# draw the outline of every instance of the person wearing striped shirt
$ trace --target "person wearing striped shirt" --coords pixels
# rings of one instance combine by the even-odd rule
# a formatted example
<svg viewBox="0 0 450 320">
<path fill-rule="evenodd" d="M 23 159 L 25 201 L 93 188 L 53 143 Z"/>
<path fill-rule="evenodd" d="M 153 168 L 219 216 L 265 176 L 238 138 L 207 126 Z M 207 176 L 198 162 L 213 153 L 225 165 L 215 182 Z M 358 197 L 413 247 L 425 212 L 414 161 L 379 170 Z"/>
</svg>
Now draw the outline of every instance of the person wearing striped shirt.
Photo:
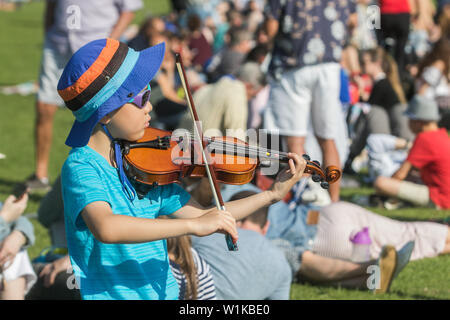
<svg viewBox="0 0 450 320">
<path fill-rule="evenodd" d="M 167 239 L 168 253 L 169 251 L 170 267 L 173 275 L 179 286 L 179 300 L 216 300 L 216 293 L 214 281 L 211 273 L 209 264 L 201 257 L 195 249 L 191 247 L 191 241 L 189 236 L 182 236 L 181 237 L 171 238 Z"/>
</svg>

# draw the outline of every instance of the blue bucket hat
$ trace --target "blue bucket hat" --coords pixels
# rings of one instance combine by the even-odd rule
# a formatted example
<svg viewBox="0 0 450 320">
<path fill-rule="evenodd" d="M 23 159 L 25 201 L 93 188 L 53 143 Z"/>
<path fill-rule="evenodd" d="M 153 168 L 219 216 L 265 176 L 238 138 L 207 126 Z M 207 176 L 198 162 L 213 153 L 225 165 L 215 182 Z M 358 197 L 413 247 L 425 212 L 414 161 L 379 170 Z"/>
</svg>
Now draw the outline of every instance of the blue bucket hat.
<svg viewBox="0 0 450 320">
<path fill-rule="evenodd" d="M 135 96 L 148 85 L 159 69 L 164 57 L 165 49 L 165 44 L 161 43 L 141 51 L 137 51 L 112 38 L 95 40 L 90 42 L 75 52 L 65 67 L 57 86 L 58 92 L 67 106 L 73 113 L 76 119 L 66 141 L 67 146 L 80 147 L 87 145 L 93 130 L 97 123 L 107 114 L 119 108 Z"/>
</svg>

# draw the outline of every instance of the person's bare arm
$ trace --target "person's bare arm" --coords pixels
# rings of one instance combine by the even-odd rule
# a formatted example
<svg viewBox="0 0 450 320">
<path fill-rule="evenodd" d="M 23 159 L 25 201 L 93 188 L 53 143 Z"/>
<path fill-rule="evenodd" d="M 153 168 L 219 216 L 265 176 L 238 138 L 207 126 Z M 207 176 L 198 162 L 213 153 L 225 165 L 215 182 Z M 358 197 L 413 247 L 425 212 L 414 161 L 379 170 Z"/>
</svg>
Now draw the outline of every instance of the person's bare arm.
<svg viewBox="0 0 450 320">
<path fill-rule="evenodd" d="M 271 191 L 265 191 L 249 197 L 238 200 L 226 202 L 224 204 L 226 210 L 231 213 L 231 214 L 236 221 L 244 218 L 261 208 L 270 205 L 276 201 L 275 194 Z M 206 208 L 197 203 L 192 197 L 187 204 L 182 208 L 178 210 L 170 216 L 171 218 L 190 219 L 199 217 L 215 209 L 215 207 Z"/>
<path fill-rule="evenodd" d="M 119 40 L 121 36 L 128 26 L 132 21 L 134 19 L 135 13 L 130 11 L 125 11 L 123 12 L 122 12 L 117 22 L 113 28 L 109 37 L 115 39 Z"/>
<path fill-rule="evenodd" d="M 279 23 L 276 19 L 270 18 L 269 18 L 265 21 L 265 25 L 264 25 L 269 41 L 272 42 L 272 41 L 278 32 L 279 24 Z"/>
<path fill-rule="evenodd" d="M 152 219 L 127 216 L 113 213 L 108 203 L 102 201 L 99 201 L 88 204 L 81 213 L 82 218 L 96 239 L 104 243 L 143 243 L 173 237 L 190 234 L 201 236 L 205 236 L 216 232 L 229 233 L 236 241 L 238 236 L 235 225 L 235 221 L 228 212 L 219 212 L 216 210 L 203 211 L 205 214 L 189 219 Z"/>
<path fill-rule="evenodd" d="M 417 89 L 417 94 L 422 95 L 426 93 L 426 89 L 427 91 L 432 85 L 425 81 L 422 81 L 422 82 L 418 90 Z M 444 61 L 440 60 L 437 60 L 432 64 L 429 66 L 437 68 L 443 75 L 445 69 L 445 65 Z"/>
<path fill-rule="evenodd" d="M 359 264 L 348 261 L 317 255 L 310 251 L 305 251 L 302 256 L 302 263 L 300 269 L 298 272 L 309 279 L 317 281 L 333 281 L 353 278 L 367 275 L 366 271 L 368 266 L 374 263 L 373 261 L 368 262 L 363 264 Z"/>
<path fill-rule="evenodd" d="M 395 150 L 410 149 L 412 145 L 412 142 L 402 138 L 397 138 L 395 142 Z"/>
<path fill-rule="evenodd" d="M 348 19 L 348 26 L 351 30 L 357 27 L 358 25 L 358 16 L 356 12 L 351 14 L 350 15 Z"/>
<path fill-rule="evenodd" d="M 392 178 L 399 180 L 404 180 L 408 175 L 408 174 L 412 168 L 412 164 L 408 161 L 406 160 L 400 167 L 392 176 Z"/>
<path fill-rule="evenodd" d="M 420 6 L 420 2 L 422 1 L 414 0 L 408 0 L 410 8 L 410 13 L 413 18 L 415 16 L 421 11 L 419 10 Z"/>
<path fill-rule="evenodd" d="M 180 98 L 177 94 L 173 86 L 173 84 L 170 80 L 168 75 L 162 73 L 158 75 L 157 81 L 160 88 L 165 98 L 166 98 L 176 103 L 181 104 L 186 104 L 185 100 Z"/>
<path fill-rule="evenodd" d="M 231 213 L 232 217 L 236 220 L 240 220 L 250 215 L 261 208 L 268 206 L 283 199 L 295 184 L 299 181 L 302 176 L 306 166 L 306 161 L 298 155 L 289 152 L 289 167 L 285 169 L 278 175 L 276 180 L 270 189 L 249 197 L 242 199 L 224 203 L 226 210 Z M 200 216 L 212 209 L 205 209 L 195 201 L 191 199 L 188 204 L 171 215 L 172 217 L 179 218 L 194 218 Z"/>
</svg>

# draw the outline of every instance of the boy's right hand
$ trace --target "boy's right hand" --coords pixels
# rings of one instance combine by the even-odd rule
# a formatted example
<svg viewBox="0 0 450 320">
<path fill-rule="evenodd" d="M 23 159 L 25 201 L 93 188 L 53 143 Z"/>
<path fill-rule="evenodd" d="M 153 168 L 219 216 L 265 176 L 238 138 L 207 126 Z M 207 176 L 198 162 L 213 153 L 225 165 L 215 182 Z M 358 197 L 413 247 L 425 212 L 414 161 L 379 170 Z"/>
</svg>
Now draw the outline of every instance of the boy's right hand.
<svg viewBox="0 0 450 320">
<path fill-rule="evenodd" d="M 226 211 L 212 210 L 207 213 L 197 218 L 193 219 L 193 234 L 197 236 L 206 236 L 211 234 L 217 232 L 225 234 L 230 234 L 232 238 L 234 243 L 236 243 L 238 239 L 238 235 L 236 227 L 236 221 L 230 212 Z"/>
<path fill-rule="evenodd" d="M 27 205 L 28 199 L 28 194 L 25 193 L 23 197 L 21 199 L 17 199 L 14 195 L 10 195 L 5 201 L 1 210 L 0 209 L 0 214 L 6 222 L 12 222 L 18 219 L 22 214 L 25 210 Z"/>
</svg>

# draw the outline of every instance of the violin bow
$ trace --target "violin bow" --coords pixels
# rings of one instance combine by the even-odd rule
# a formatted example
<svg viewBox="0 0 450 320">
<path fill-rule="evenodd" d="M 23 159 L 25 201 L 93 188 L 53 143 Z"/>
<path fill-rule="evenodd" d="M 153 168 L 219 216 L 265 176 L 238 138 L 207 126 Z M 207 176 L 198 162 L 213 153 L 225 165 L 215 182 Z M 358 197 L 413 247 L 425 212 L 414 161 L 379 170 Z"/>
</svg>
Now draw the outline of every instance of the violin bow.
<svg viewBox="0 0 450 320">
<path fill-rule="evenodd" d="M 180 54 L 176 52 L 176 65 L 187 100 L 187 103 L 189 107 L 190 113 L 194 123 L 194 132 L 196 139 L 202 143 L 202 155 L 205 166 L 206 171 L 215 201 L 217 209 L 220 211 L 225 211 L 224 203 L 216 177 L 215 169 L 210 162 L 206 153 L 206 143 L 203 138 L 203 134 L 200 123 L 191 94 L 190 89 L 185 72 L 184 66 Z M 229 234 L 225 235 L 227 246 L 229 251 L 237 251 L 238 249 L 237 243 L 234 242 Z"/>
</svg>

